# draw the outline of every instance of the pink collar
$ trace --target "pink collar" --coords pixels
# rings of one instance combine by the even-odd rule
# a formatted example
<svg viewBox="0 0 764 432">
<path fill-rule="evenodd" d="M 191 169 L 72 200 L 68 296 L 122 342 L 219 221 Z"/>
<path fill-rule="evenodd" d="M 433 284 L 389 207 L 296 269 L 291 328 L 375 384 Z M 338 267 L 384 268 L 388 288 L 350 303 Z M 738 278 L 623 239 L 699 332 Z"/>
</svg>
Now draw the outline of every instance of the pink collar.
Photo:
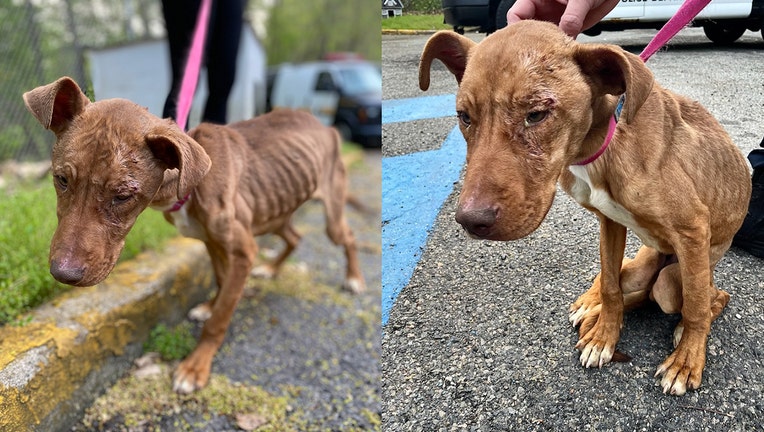
<svg viewBox="0 0 764 432">
<path fill-rule="evenodd" d="M 165 212 L 169 213 L 179 211 L 183 206 L 190 198 L 191 196 L 191 192 L 184 197 L 180 200 L 174 203 L 172 207 Z"/>
<path fill-rule="evenodd" d="M 610 117 L 607 134 L 603 143 L 599 150 L 583 161 L 575 163 L 576 166 L 584 166 L 590 164 L 602 155 L 608 147 L 614 135 L 616 128 L 623 106 L 625 99 L 625 94 L 619 98 L 614 114 Z"/>
<path fill-rule="evenodd" d="M 709 4 L 711 0 L 688 0 L 683 3 L 672 17 L 660 30 L 644 49 L 640 54 L 640 58 L 645 62 L 693 19 L 703 8 Z M 610 120 L 607 135 L 603 144 L 597 152 L 583 161 L 575 164 L 581 166 L 591 163 L 604 153 L 610 143 L 615 132 L 617 122 L 622 109 L 625 95 L 622 95 L 617 105 L 615 114 Z"/>
</svg>

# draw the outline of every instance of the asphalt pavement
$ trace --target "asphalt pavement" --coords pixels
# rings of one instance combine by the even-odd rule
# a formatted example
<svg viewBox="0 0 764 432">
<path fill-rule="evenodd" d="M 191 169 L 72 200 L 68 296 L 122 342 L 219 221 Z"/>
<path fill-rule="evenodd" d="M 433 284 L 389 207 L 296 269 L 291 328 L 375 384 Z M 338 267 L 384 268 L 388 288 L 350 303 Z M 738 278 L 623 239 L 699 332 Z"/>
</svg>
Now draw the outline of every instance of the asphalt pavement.
<svg viewBox="0 0 764 432">
<path fill-rule="evenodd" d="M 455 78 L 437 61 L 432 73 L 430 92 L 418 90 L 417 60 L 429 35 L 384 35 L 382 39 L 383 100 L 383 230 L 382 429 L 386 431 L 647 430 L 764 431 L 764 261 L 732 248 L 716 267 L 715 282 L 731 294 L 731 302 L 712 326 L 702 387 L 679 398 L 663 394 L 653 373 L 672 350 L 671 335 L 679 317 L 666 315 L 654 306 L 627 313 L 618 349 L 633 357 L 630 362 L 610 364 L 601 369 L 585 369 L 578 363 L 577 333 L 568 322 L 568 306 L 589 287 L 598 270 L 598 228 L 596 218 L 560 191 L 544 223 L 529 237 L 511 243 L 470 240 L 454 220 L 463 153 L 453 132 L 456 122 L 453 107 L 437 108 L 457 91 Z M 715 115 L 744 154 L 757 147 L 764 134 L 764 44 L 760 33 L 749 32 L 732 47 L 717 47 L 707 40 L 700 29 L 686 29 L 647 63 L 663 86 L 701 102 Z M 632 31 L 580 37 L 578 41 L 616 43 L 638 54 L 656 31 Z M 424 170 L 406 168 L 426 159 L 435 175 L 423 180 Z M 626 253 L 633 256 L 640 242 L 630 233 Z M 419 217 L 423 220 L 410 224 L 411 213 Z M 485 35 L 471 34 L 477 42 Z M 456 168 L 456 181 L 449 177 Z"/>
</svg>

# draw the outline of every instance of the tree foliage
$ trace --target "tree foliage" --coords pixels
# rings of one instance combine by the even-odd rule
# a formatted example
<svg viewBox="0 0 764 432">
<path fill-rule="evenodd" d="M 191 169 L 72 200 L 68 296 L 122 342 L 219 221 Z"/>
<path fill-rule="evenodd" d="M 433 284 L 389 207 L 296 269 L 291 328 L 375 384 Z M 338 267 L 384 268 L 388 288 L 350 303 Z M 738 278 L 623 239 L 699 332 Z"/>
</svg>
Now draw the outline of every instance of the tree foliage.
<svg viewBox="0 0 764 432">
<path fill-rule="evenodd" d="M 270 8 L 265 30 L 264 43 L 270 64 L 316 60 L 331 52 L 355 52 L 370 60 L 379 60 L 381 56 L 381 4 L 379 0 L 355 0 L 351 1 L 329 0 L 276 0 Z"/>
</svg>

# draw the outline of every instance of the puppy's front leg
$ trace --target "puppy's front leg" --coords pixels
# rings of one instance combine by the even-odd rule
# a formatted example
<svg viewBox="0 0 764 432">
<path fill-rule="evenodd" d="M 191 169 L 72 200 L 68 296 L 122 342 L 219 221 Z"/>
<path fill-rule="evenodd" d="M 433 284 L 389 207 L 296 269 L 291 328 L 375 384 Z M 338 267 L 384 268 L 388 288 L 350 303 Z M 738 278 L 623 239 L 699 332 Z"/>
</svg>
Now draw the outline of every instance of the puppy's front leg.
<svg viewBox="0 0 764 432">
<path fill-rule="evenodd" d="M 710 242 L 706 224 L 699 222 L 693 232 L 678 232 L 676 251 L 681 278 L 682 303 L 681 308 L 682 319 L 679 325 L 681 337 L 674 351 L 658 368 L 655 376 L 661 376 L 661 385 L 664 392 L 681 396 L 689 389 L 699 388 L 705 363 L 706 346 L 712 320 L 718 315 L 728 299 L 728 295 L 713 286 L 712 277 L 713 266 L 709 266 Z M 715 308 L 712 312 L 712 302 Z"/>
<path fill-rule="evenodd" d="M 596 366 L 601 367 L 612 359 L 618 341 L 623 320 L 624 306 L 623 294 L 620 285 L 620 271 L 624 253 L 626 237 L 626 228 L 600 214 L 600 257 L 601 263 L 600 284 L 601 310 L 596 322 L 588 332 L 582 336 L 576 345 L 576 349 L 581 351 L 580 360 L 582 365 L 586 367 Z"/>
<path fill-rule="evenodd" d="M 250 232 L 235 223 L 230 235 L 222 236 L 223 242 L 215 241 L 206 242 L 214 267 L 222 269 L 218 276 L 219 290 L 212 304 L 211 315 L 204 325 L 201 337 L 194 351 L 181 362 L 174 373 L 173 388 L 176 392 L 186 394 L 202 388 L 208 383 L 212 360 L 222 343 L 234 312 L 255 259 L 257 246 Z"/>
</svg>

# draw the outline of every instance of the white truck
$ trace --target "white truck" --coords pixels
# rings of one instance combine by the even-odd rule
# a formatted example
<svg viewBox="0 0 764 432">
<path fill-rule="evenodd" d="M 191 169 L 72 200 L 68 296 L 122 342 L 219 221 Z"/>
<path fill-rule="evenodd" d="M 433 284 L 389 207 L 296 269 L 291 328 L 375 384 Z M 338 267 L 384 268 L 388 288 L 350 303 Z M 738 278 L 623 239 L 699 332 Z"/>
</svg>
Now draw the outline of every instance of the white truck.
<svg viewBox="0 0 764 432">
<path fill-rule="evenodd" d="M 267 109 L 291 108 L 309 111 L 326 125 L 333 126 L 340 132 L 345 140 L 353 141 L 368 147 L 381 147 L 381 73 L 377 64 L 359 60 L 336 60 L 334 61 L 319 61 L 296 64 L 283 64 L 273 70 L 269 79 L 267 102 Z"/>
<path fill-rule="evenodd" d="M 764 39 L 764 0 L 712 0 L 691 23 L 692 26 L 703 27 L 706 36 L 716 44 L 729 44 L 737 40 L 748 30 L 761 32 Z M 603 31 L 613 31 L 640 28 L 649 28 L 660 29 L 677 11 L 683 0 L 620 0 L 619 4 L 599 23 L 583 33 L 590 35 L 596 35 Z M 465 27 L 479 27 L 482 32 L 490 33 L 507 25 L 506 13 L 516 0 L 442 0 L 445 23 L 453 26 L 455 31 L 463 33 Z"/>
</svg>

